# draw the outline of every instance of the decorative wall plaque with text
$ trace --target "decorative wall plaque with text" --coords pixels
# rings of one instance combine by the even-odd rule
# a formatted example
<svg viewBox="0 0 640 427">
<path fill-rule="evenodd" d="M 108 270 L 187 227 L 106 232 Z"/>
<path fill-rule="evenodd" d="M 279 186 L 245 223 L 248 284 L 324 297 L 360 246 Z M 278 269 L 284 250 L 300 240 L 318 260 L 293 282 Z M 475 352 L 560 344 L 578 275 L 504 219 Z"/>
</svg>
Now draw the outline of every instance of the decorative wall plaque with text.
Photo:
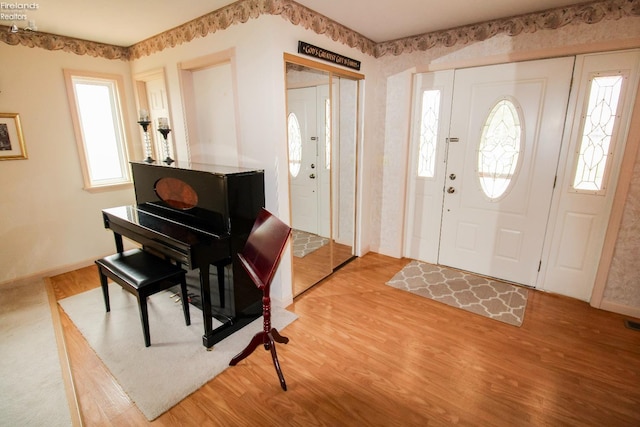
<svg viewBox="0 0 640 427">
<path fill-rule="evenodd" d="M 303 54 L 327 61 L 343 66 L 357 70 L 360 70 L 361 62 L 327 50 L 301 41 L 298 41 L 298 53 Z"/>
</svg>

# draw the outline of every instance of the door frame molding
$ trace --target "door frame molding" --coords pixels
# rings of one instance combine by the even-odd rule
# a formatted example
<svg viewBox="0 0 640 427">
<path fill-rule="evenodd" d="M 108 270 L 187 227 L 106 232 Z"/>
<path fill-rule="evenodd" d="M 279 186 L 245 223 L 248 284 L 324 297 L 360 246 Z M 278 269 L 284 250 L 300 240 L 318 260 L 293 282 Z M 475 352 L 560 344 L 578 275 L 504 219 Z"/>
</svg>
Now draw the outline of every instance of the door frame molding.
<svg viewBox="0 0 640 427">
<path fill-rule="evenodd" d="M 190 136 L 197 135 L 197 124 L 195 104 L 195 94 L 193 84 L 193 73 L 199 71 L 209 68 L 221 65 L 230 65 L 231 73 L 231 87 L 234 112 L 236 119 L 236 142 L 241 141 L 240 129 L 237 124 L 237 118 L 240 117 L 238 97 L 237 69 L 236 54 L 235 48 L 231 48 L 206 55 L 185 60 L 177 63 L 177 69 L 179 80 L 179 84 L 182 97 L 182 106 L 184 114 L 185 130 L 185 143 L 187 150 L 188 160 L 191 161 L 191 145 Z"/>
<path fill-rule="evenodd" d="M 164 67 L 133 74 L 133 82 L 135 90 L 135 99 L 138 111 L 142 109 L 150 110 L 148 102 L 148 95 L 146 86 L 147 82 L 159 79 L 163 81 L 167 98 L 167 104 L 169 111 L 169 122 L 173 123 L 169 106 L 171 105 L 167 85 L 165 68 Z M 157 147 L 158 143 L 155 131 L 151 128 L 148 135 L 151 139 L 151 146 L 152 156 L 157 159 L 162 157 L 162 152 L 157 153 Z M 173 152 L 176 153 L 175 141 L 172 137 L 171 142 Z M 138 126 L 142 141 L 144 141 L 144 134 L 141 127 Z M 141 145 L 140 152 L 144 154 L 144 145 Z M 177 153 L 173 155 L 177 158 Z M 135 152 L 138 152 L 137 147 Z"/>
<path fill-rule="evenodd" d="M 344 77 L 350 78 L 356 80 L 364 80 L 365 76 L 363 74 L 344 69 L 311 60 L 296 55 L 285 53 L 283 55 L 284 59 L 285 73 L 286 76 L 286 63 L 293 63 L 299 65 L 324 71 Z"/>
<path fill-rule="evenodd" d="M 290 64 L 328 73 L 329 98 L 331 102 L 331 131 L 333 135 L 335 123 L 335 112 L 333 99 L 334 93 L 333 86 L 335 78 L 355 81 L 357 85 L 355 96 L 356 107 L 355 112 L 355 124 L 354 149 L 355 163 L 353 167 L 354 188 L 353 201 L 353 219 L 352 256 L 358 256 L 362 254 L 361 244 L 362 240 L 362 219 L 360 214 L 362 205 L 362 195 L 360 191 L 362 178 L 360 173 L 362 165 L 361 155 L 363 143 L 363 125 L 364 119 L 362 115 L 364 74 L 351 71 L 284 52 L 283 57 L 283 69 L 285 93 L 291 88 L 287 80 L 287 69 Z M 330 193 L 329 208 L 332 218 L 334 213 L 333 186 L 332 179 L 330 179 Z M 338 267 L 334 263 L 334 256 L 333 249 L 330 249 L 330 274 L 345 263 L 342 261 Z M 285 128 L 289 110 L 288 99 L 285 103 Z M 333 217 L 330 221 L 330 237 L 334 240 Z M 288 179 L 289 195 L 291 199 L 291 180 Z M 291 212 L 292 204 L 290 199 L 289 208 Z M 294 275 L 292 262 L 292 277 Z M 294 213 L 290 212 L 290 219 Z M 294 288 L 294 297 L 297 296 Z M 288 168 L 288 155 L 287 157 L 287 170 Z"/>
<path fill-rule="evenodd" d="M 640 308 L 630 307 L 604 300 L 604 294 L 617 240 L 620 229 L 635 165 L 638 161 L 638 154 L 640 146 L 640 83 L 636 90 L 636 96 L 630 120 L 631 121 L 626 141 L 626 146 L 624 151 L 612 207 L 609 218 L 603 246 L 590 301 L 590 306 L 636 317 L 640 317 Z"/>
</svg>

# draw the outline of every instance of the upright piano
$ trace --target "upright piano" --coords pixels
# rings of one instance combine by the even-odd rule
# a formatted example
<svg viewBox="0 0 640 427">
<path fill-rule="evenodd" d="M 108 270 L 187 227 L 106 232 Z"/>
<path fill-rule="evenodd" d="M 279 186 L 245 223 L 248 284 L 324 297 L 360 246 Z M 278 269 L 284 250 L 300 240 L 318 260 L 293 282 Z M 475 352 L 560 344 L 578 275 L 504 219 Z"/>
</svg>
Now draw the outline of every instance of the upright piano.
<svg viewBox="0 0 640 427">
<path fill-rule="evenodd" d="M 181 162 L 167 165 L 139 162 L 131 162 L 136 204 L 111 208 L 102 210 L 104 226 L 113 231 L 117 249 L 122 250 L 122 236 L 126 237 L 142 245 L 144 249 L 163 257 L 173 260 L 189 270 L 198 270 L 197 284 L 200 289 L 199 301 L 203 312 L 204 330 L 203 345 L 208 348 L 259 317 L 262 313 L 262 295 L 239 264 L 237 254 L 244 246 L 258 213 L 265 203 L 264 190 L 264 171 L 222 166 Z M 211 265 L 216 266 L 218 286 L 212 291 L 210 283 Z M 223 324 L 213 329 L 214 318 Z"/>
</svg>

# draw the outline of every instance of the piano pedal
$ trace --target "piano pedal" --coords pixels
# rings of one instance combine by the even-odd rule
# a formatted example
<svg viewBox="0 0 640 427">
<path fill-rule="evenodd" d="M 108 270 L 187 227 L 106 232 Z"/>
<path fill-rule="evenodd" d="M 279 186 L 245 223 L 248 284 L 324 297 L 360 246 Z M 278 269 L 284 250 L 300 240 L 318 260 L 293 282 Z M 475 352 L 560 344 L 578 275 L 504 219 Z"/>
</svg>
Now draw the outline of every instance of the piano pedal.
<svg viewBox="0 0 640 427">
<path fill-rule="evenodd" d="M 174 293 L 169 296 L 171 298 L 176 298 L 174 297 L 179 296 L 179 293 Z"/>
</svg>

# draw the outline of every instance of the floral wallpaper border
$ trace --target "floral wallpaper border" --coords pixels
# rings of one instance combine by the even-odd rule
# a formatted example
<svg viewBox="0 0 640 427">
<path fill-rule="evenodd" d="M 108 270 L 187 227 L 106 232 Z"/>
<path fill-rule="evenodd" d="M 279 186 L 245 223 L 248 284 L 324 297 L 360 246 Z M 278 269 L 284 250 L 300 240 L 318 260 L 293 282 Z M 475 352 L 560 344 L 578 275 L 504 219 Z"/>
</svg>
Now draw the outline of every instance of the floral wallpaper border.
<svg viewBox="0 0 640 427">
<path fill-rule="evenodd" d="M 556 29 L 572 24 L 593 24 L 605 19 L 614 20 L 632 16 L 640 16 L 640 0 L 602 0 L 476 24 L 389 41 L 376 43 L 352 30 L 291 0 L 240 0 L 232 4 L 217 10 L 129 47 L 116 46 L 40 32 L 25 32 L 11 33 L 7 26 L 0 26 L 0 41 L 10 45 L 21 45 L 52 50 L 60 50 L 77 54 L 109 59 L 132 60 L 170 48 L 247 21 L 263 15 L 278 15 L 291 23 L 311 30 L 318 34 L 325 34 L 333 40 L 359 50 L 363 53 L 377 58 L 388 55 L 398 55 L 443 46 L 447 47 L 481 41 L 503 33 L 512 36 L 524 33 L 531 33 L 541 30 Z"/>
<path fill-rule="evenodd" d="M 440 46 L 451 47 L 458 44 L 466 44 L 485 40 L 500 34 L 514 36 L 524 33 L 531 33 L 541 30 L 557 29 L 572 24 L 593 24 L 605 20 L 616 20 L 626 17 L 640 16 L 640 0 L 607 0 L 586 3 L 508 18 L 495 20 L 477 24 L 464 26 L 448 30 L 434 32 L 387 42 L 377 43 L 374 57 L 380 57 L 391 54 L 398 55 L 418 51 L 423 51 Z"/>
<path fill-rule="evenodd" d="M 59 50 L 80 55 L 87 55 L 109 59 L 130 60 L 129 48 L 100 43 L 63 36 L 41 32 L 26 32 L 22 31 L 15 33 L 11 33 L 8 26 L 0 26 L 0 41 L 10 45 L 21 45 L 34 48 L 40 48 L 53 51 Z"/>
</svg>

